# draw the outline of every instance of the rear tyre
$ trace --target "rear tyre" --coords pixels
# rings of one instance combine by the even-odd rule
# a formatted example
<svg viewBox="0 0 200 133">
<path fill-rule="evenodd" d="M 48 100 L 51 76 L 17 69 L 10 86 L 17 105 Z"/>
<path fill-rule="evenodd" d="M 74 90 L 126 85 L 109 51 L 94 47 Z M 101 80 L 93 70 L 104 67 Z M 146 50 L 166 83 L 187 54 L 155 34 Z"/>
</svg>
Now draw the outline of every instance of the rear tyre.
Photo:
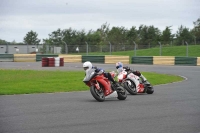
<svg viewBox="0 0 200 133">
<path fill-rule="evenodd" d="M 118 97 L 116 97 L 120 100 L 125 100 L 127 97 L 127 93 L 125 89 L 121 86 L 120 86 L 118 87 L 117 88 L 117 93 Z"/>
<path fill-rule="evenodd" d="M 153 94 L 154 92 L 154 90 L 153 85 L 152 87 L 151 85 L 147 87 L 147 94 Z"/>
<path fill-rule="evenodd" d="M 128 82 L 124 82 L 124 86 L 127 91 L 132 95 L 136 95 L 137 93 L 136 87 L 134 83 L 131 81 L 130 80 L 131 84 L 130 86 Z"/>
<path fill-rule="evenodd" d="M 90 89 L 90 91 L 92 95 L 97 101 L 101 102 L 105 101 L 105 97 L 104 92 L 102 88 L 99 89 L 101 90 L 96 89 L 96 87 L 95 86 L 91 86 Z"/>
</svg>

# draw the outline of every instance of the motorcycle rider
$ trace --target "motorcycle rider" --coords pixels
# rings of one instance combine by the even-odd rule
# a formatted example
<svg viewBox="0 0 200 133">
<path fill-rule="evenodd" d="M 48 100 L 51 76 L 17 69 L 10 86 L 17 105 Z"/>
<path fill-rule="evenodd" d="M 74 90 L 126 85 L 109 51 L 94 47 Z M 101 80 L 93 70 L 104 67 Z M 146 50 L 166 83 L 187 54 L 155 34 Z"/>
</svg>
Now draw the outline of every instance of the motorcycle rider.
<svg viewBox="0 0 200 133">
<path fill-rule="evenodd" d="M 131 69 L 131 68 L 127 66 L 125 67 L 123 67 L 123 63 L 121 62 L 117 62 L 116 65 L 117 72 L 120 73 L 124 68 L 127 73 L 132 73 L 140 77 L 141 78 L 143 83 L 145 84 L 149 84 L 149 82 L 147 80 L 139 71 Z"/>
<path fill-rule="evenodd" d="M 95 69 L 95 72 L 100 74 L 104 74 L 105 77 L 109 79 L 108 80 L 112 82 L 114 86 L 118 87 L 118 86 L 117 82 L 113 79 L 110 73 L 104 72 L 106 71 L 100 68 L 97 68 L 95 65 L 94 67 L 90 61 L 87 61 L 83 63 L 83 67 L 85 71 L 89 71 L 91 69 Z"/>
</svg>

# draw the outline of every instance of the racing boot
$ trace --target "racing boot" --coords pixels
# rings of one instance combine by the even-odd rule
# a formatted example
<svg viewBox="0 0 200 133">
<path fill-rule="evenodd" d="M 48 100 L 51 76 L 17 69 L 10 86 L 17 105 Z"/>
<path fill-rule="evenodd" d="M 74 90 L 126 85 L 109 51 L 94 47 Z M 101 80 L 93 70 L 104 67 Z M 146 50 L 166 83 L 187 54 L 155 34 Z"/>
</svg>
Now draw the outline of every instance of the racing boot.
<svg viewBox="0 0 200 133">
<path fill-rule="evenodd" d="M 120 90 L 118 88 L 120 85 L 115 81 L 111 83 L 113 83 L 112 85 L 113 87 L 112 86 L 113 91 L 115 91 Z"/>
<path fill-rule="evenodd" d="M 142 83 L 146 85 L 150 85 L 150 84 L 145 77 L 141 74 L 140 78 L 142 79 Z"/>
</svg>

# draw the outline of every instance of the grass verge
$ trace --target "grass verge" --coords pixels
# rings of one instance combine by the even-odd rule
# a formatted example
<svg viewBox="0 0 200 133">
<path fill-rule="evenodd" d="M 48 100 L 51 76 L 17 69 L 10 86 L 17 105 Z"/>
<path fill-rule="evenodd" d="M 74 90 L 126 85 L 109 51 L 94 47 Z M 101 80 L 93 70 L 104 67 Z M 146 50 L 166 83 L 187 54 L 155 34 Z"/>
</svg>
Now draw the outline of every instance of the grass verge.
<svg viewBox="0 0 200 133">
<path fill-rule="evenodd" d="M 90 90 L 89 89 L 82 81 L 84 77 L 84 71 L 47 71 L 27 70 L 0 70 L 0 95 L 5 95 L 22 94 L 43 93 L 65 92 Z M 183 78 L 175 75 L 171 75 L 163 74 L 148 72 L 143 72 L 143 73 L 148 80 L 154 85 L 162 84 L 180 81 L 184 79 Z"/>
</svg>

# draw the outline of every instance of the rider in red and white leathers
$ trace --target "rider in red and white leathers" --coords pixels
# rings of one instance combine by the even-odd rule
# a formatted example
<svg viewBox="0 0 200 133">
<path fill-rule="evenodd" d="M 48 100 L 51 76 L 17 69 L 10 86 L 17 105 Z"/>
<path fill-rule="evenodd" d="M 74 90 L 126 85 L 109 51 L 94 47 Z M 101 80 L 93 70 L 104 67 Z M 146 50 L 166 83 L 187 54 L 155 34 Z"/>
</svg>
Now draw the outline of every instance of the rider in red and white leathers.
<svg viewBox="0 0 200 133">
<path fill-rule="evenodd" d="M 147 80 L 139 71 L 131 69 L 131 68 L 127 66 L 125 67 L 123 67 L 123 63 L 121 62 L 117 62 L 116 65 L 117 72 L 120 73 L 122 70 L 123 72 L 123 68 L 127 73 L 132 73 L 140 77 L 141 78 L 143 83 L 149 84 L 147 81 Z"/>
</svg>

